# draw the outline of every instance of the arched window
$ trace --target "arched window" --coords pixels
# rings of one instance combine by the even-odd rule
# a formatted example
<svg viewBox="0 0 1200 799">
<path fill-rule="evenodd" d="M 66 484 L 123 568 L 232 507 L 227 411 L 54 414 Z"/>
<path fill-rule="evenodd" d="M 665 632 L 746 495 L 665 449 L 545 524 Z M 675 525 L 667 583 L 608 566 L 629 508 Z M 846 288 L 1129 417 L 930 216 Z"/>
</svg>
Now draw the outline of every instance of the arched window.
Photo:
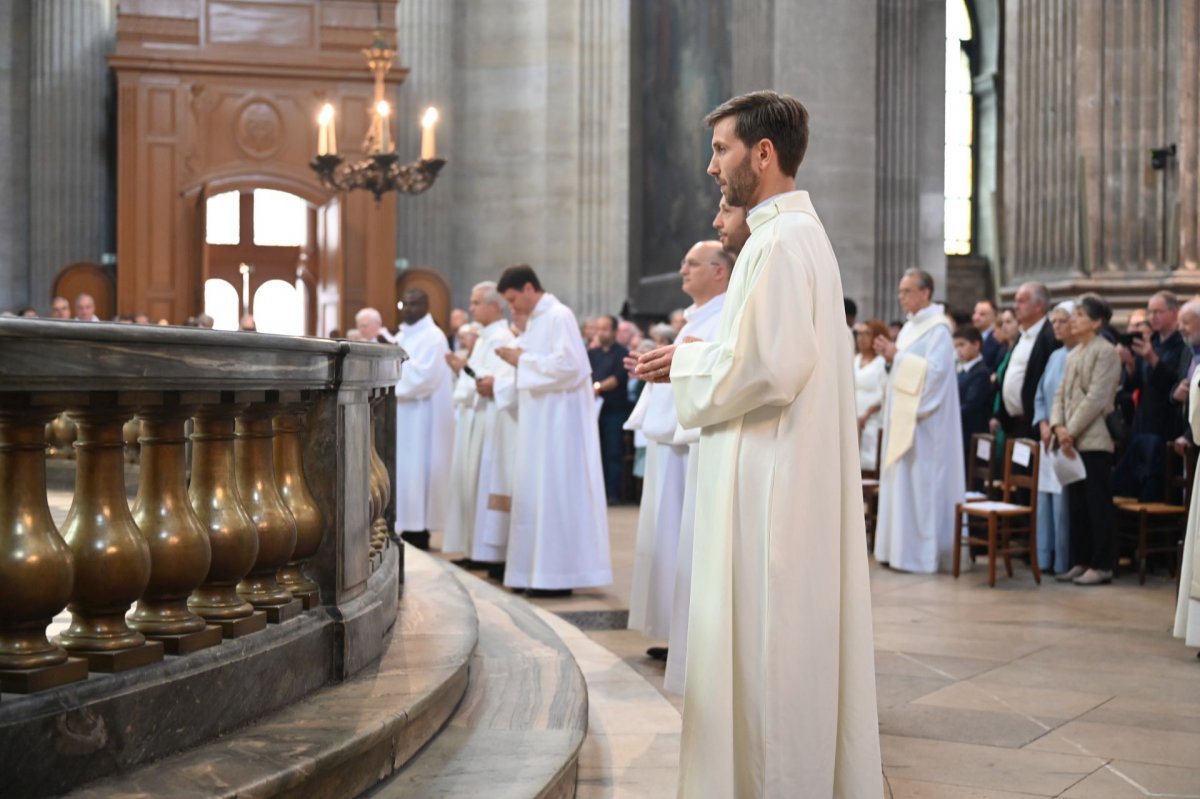
<svg viewBox="0 0 1200 799">
<path fill-rule="evenodd" d="M 305 305 L 304 298 L 294 285 L 278 279 L 266 281 L 255 291 L 253 301 L 253 314 L 258 332 L 291 335 L 304 335 L 305 327 Z"/>
<path fill-rule="evenodd" d="M 213 318 L 214 322 L 213 328 L 217 330 L 228 330 L 232 331 L 238 329 L 240 303 L 237 290 L 226 280 L 215 278 L 204 281 L 204 312 Z"/>
<path fill-rule="evenodd" d="M 944 170 L 945 190 L 945 254 L 950 255 L 970 255 L 972 247 L 973 153 L 973 120 L 972 75 L 969 58 L 962 45 L 972 39 L 971 23 L 965 0 L 948 0 L 946 22 L 945 166 Z"/>
<path fill-rule="evenodd" d="M 206 226 L 206 243 L 213 245 L 236 245 L 240 243 L 240 194 L 236 190 L 222 193 L 207 198 L 205 218 Z"/>
<path fill-rule="evenodd" d="M 307 242 L 307 204 L 303 198 L 286 192 L 269 189 L 254 189 L 253 196 L 254 244 L 260 246 L 304 246 Z"/>
</svg>

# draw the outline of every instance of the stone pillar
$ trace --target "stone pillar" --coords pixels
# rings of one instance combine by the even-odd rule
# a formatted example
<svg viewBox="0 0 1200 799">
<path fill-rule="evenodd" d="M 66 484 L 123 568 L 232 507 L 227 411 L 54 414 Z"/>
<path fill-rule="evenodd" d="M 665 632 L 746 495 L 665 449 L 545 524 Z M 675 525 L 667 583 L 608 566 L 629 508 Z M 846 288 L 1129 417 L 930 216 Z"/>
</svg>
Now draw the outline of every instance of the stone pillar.
<svg viewBox="0 0 1200 799">
<path fill-rule="evenodd" d="M 99 261 L 103 253 L 114 251 L 114 197 L 111 169 L 115 160 L 110 121 L 110 78 L 106 58 L 115 43 L 115 0 L 41 0 L 31 4 L 30 136 L 29 163 L 34 175 L 30 182 L 30 296 L 39 309 L 48 308 L 53 278 L 59 269 L 72 262 L 83 260 Z"/>
<path fill-rule="evenodd" d="M 0 240 L 6 244 L 0 251 L 0 310 L 13 310 L 34 301 L 43 312 L 48 308 L 48 297 L 32 297 L 30 293 L 29 256 L 29 207 L 28 198 L 30 185 L 29 144 L 29 123 L 30 3 L 19 0 L 0 0 L 0 107 L 6 110 L 0 117 L 0 184 L 6 188 L 0 195 Z"/>
<path fill-rule="evenodd" d="M 1175 241 L 1177 252 L 1173 261 L 1191 276 L 1200 271 L 1200 0 L 1183 0 L 1179 3 L 1176 48 L 1178 62 L 1176 71 L 1178 142 L 1177 171 L 1178 178 L 1177 237 Z"/>
<path fill-rule="evenodd" d="M 853 296 L 856 284 L 870 301 L 865 305 L 887 320 L 900 316 L 894 293 L 903 271 L 914 266 L 930 272 L 936 283 L 935 299 L 945 298 L 946 270 L 944 247 L 945 0 L 878 1 L 877 46 L 870 46 L 857 25 L 871 10 L 846 8 L 845 12 L 860 40 L 855 55 L 877 51 L 878 65 L 872 64 L 871 77 L 878 76 L 877 102 L 873 106 L 860 98 L 871 95 L 860 86 L 841 86 L 832 96 L 848 108 L 857 105 L 866 116 L 877 109 L 877 126 L 847 118 L 847 131 L 837 130 L 836 147 L 853 150 L 845 163 L 864 175 L 876 173 L 873 202 L 857 207 L 849 196 L 846 206 L 838 209 L 842 221 L 837 232 L 855 243 L 838 251 L 848 295 Z M 873 130 L 875 138 L 867 142 L 861 130 Z M 863 222 L 872 218 L 873 207 L 874 231 Z M 831 171 L 829 182 L 842 173 Z M 839 240 L 830 229 L 836 247 Z"/>
<path fill-rule="evenodd" d="M 456 18 L 456 5 L 446 0 L 407 0 L 396 4 L 397 53 L 396 63 L 411 70 L 396 97 L 395 133 L 397 152 L 403 162 L 418 158 L 421 146 L 420 116 L 429 105 L 438 108 L 440 117 L 436 130 L 438 155 L 447 158 L 449 164 L 429 191 L 416 197 L 400 196 L 397 202 L 396 255 L 414 267 L 430 268 L 440 272 L 452 283 L 455 304 L 465 303 L 469 289 L 454 279 L 450 241 L 454 218 L 454 185 L 462 174 L 456 150 L 452 145 L 457 120 L 454 104 L 454 38 Z"/>
<path fill-rule="evenodd" d="M 470 223 L 458 226 L 451 244 L 455 298 L 462 302 L 474 281 L 496 278 L 504 265 L 528 261 L 543 277 L 547 287 L 582 315 L 618 309 L 627 289 L 629 98 L 628 92 L 629 0 L 598 0 L 582 4 L 500 0 L 483 4 L 456 4 L 453 133 L 447 156 L 456 175 L 453 213 Z"/>
</svg>

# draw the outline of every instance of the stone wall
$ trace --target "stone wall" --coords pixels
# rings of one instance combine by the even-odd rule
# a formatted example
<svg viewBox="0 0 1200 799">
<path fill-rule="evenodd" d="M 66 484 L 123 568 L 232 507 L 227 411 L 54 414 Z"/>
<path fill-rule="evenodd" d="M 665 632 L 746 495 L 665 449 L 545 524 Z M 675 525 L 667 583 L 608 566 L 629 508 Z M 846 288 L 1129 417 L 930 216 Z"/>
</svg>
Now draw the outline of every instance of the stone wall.
<svg viewBox="0 0 1200 799">
<path fill-rule="evenodd" d="M 6 188 L 0 195 L 0 310 L 12 310 L 31 302 L 29 259 L 29 209 L 28 196 L 30 180 L 29 141 L 29 120 L 30 4 L 24 0 L 0 0 L 0 110 L 0 184 Z M 48 306 L 48 297 L 41 304 Z"/>
</svg>

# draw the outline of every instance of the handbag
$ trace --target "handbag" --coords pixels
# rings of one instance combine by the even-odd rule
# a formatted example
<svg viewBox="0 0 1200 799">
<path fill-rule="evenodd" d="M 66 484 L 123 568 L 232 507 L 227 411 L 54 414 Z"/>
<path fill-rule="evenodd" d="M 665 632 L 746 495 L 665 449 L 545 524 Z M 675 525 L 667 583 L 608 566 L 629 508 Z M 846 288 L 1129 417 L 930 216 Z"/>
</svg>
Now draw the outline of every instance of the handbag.
<svg viewBox="0 0 1200 799">
<path fill-rule="evenodd" d="M 1104 417 L 1104 421 L 1107 429 L 1115 444 L 1119 446 L 1126 444 L 1129 434 L 1129 429 L 1123 414 L 1119 408 L 1115 408 Z"/>
</svg>

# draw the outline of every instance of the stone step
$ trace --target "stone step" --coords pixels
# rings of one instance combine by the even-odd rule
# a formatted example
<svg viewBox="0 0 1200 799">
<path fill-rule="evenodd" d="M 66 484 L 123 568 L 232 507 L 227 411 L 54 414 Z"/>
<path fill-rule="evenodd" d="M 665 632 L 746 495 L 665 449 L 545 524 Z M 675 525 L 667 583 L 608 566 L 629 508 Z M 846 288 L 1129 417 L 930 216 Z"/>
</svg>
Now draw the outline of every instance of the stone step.
<svg viewBox="0 0 1200 799">
<path fill-rule="evenodd" d="M 456 573 L 474 602 L 479 622 L 478 644 L 470 662 L 470 681 L 462 702 L 443 730 L 399 772 L 366 795 L 374 799 L 438 799 L 451 797 L 484 796 L 499 799 L 559 799 L 574 796 L 579 752 L 587 730 L 588 695 L 583 676 L 568 647 L 527 602 L 465 572 Z M 432 558 L 409 551 L 414 561 Z"/>
<path fill-rule="evenodd" d="M 427 557 L 415 557 L 409 549 L 405 572 L 404 595 L 388 649 L 380 660 L 349 681 L 325 688 L 250 726 L 133 771 L 85 785 L 68 796 L 92 799 L 140 796 L 168 796 L 178 799 L 209 797 L 292 797 L 310 799 L 358 796 L 402 766 L 438 734 L 458 706 L 468 688 L 469 664 L 479 635 L 475 605 L 450 568 Z"/>
</svg>

